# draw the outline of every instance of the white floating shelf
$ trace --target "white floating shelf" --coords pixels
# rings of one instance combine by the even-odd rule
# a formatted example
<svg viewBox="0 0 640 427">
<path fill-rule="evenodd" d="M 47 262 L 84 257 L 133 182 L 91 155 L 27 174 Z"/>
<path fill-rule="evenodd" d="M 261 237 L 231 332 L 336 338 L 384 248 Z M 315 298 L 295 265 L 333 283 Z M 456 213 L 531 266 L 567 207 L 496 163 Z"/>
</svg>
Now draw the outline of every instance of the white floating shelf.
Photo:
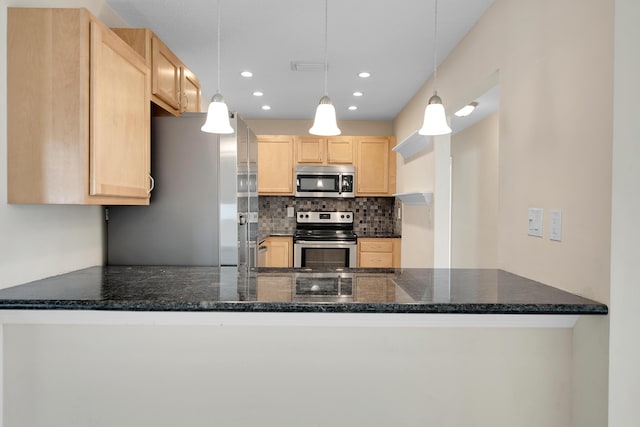
<svg viewBox="0 0 640 427">
<path fill-rule="evenodd" d="M 428 147 L 432 143 L 433 139 L 432 137 L 421 135 L 416 131 L 410 135 L 394 147 L 393 146 L 392 150 L 401 154 L 404 159 L 408 158 L 414 155 Z"/>
<path fill-rule="evenodd" d="M 426 206 L 431 205 L 433 193 L 431 192 L 408 192 L 404 193 L 399 193 L 393 194 L 393 196 L 399 198 L 404 204 L 409 205 L 424 205 Z"/>
</svg>

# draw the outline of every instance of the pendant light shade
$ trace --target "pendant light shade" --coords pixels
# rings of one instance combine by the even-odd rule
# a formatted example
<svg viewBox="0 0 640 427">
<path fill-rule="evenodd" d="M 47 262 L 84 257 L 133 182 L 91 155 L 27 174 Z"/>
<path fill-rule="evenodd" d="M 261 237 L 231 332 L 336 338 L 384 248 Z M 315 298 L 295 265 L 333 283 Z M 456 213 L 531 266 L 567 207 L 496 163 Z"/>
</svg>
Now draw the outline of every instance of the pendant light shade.
<svg viewBox="0 0 640 427">
<path fill-rule="evenodd" d="M 452 131 L 447 122 L 445 109 L 441 99 L 437 94 L 437 91 L 434 90 L 434 94 L 429 100 L 425 110 L 423 125 L 418 133 L 422 135 L 441 135 L 450 134 Z M 433 73 L 434 79 L 434 87 L 437 87 L 437 0 L 434 0 L 434 42 L 433 59 L 434 69 Z"/>
<path fill-rule="evenodd" d="M 325 89 L 325 95 L 321 98 L 317 108 L 313 125 L 309 131 L 312 135 L 327 136 L 341 135 L 341 132 L 337 125 L 335 108 L 332 103 L 328 95 L 328 81 L 327 40 L 328 0 L 325 0 L 325 38 L 324 67 Z"/>
<path fill-rule="evenodd" d="M 221 134 L 232 134 L 234 131 L 230 124 L 228 108 L 222 96 L 217 92 L 213 97 L 208 108 L 206 121 L 201 128 L 202 132 Z"/>
<path fill-rule="evenodd" d="M 229 113 L 228 108 L 220 92 L 220 55 L 221 13 L 220 0 L 218 0 L 217 29 L 217 81 L 218 89 L 216 93 L 212 98 L 208 108 L 206 121 L 201 128 L 201 131 L 209 133 L 222 134 L 229 134 L 234 133 L 234 129 L 230 126 Z"/>
<path fill-rule="evenodd" d="M 429 100 L 429 102 L 425 109 L 423 125 L 419 132 L 420 135 L 443 135 L 451 133 L 452 129 L 448 125 L 444 106 L 440 97 L 434 91 L 434 95 Z"/>
<path fill-rule="evenodd" d="M 321 99 L 316 111 L 315 118 L 312 128 L 308 131 L 312 134 L 322 136 L 331 136 L 340 135 L 341 132 L 337 125 L 335 109 L 329 97 L 324 95 Z"/>
</svg>

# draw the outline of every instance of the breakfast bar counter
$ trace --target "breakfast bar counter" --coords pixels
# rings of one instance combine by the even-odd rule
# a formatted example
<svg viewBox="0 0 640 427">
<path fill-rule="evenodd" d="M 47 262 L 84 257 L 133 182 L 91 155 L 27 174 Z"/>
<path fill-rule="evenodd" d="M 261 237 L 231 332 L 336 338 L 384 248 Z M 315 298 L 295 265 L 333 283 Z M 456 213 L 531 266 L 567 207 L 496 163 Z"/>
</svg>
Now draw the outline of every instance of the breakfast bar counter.
<svg viewBox="0 0 640 427">
<path fill-rule="evenodd" d="M 153 312 L 239 312 L 412 314 L 421 313 L 454 314 L 593 315 L 606 314 L 608 309 L 605 305 L 505 271 L 490 269 L 358 269 L 328 270 L 286 269 L 261 269 L 242 274 L 233 267 L 114 266 L 93 267 L 0 290 L 0 310 L 83 310 Z"/>
<path fill-rule="evenodd" d="M 92 267 L 0 290 L 0 374 L 4 379 L 0 420 L 11 426 L 37 425 L 21 421 L 37 407 L 42 425 L 113 426 L 176 425 L 264 425 L 265 414 L 277 407 L 278 425 L 445 425 L 441 421 L 450 419 L 461 389 L 474 400 L 485 398 L 488 386 L 500 394 L 480 401 L 488 414 L 480 419 L 475 412 L 446 425 L 492 425 L 496 415 L 511 407 L 510 426 L 525 418 L 540 422 L 540 408 L 549 411 L 572 406 L 567 390 L 573 377 L 572 360 L 584 354 L 595 360 L 606 360 L 606 347 L 600 344 L 608 323 L 606 305 L 504 271 L 488 269 L 360 269 L 346 270 L 259 269 L 242 275 L 233 267 L 108 266 Z M 537 403 L 522 408 L 520 390 L 534 390 L 526 396 Z M 565 426 L 569 410 L 557 415 L 560 421 L 543 425 Z M 332 411 L 318 410 L 318 402 L 329 403 Z M 252 411 L 244 410 L 245 401 L 251 403 Z M 403 423 L 408 413 L 415 422 Z"/>
</svg>

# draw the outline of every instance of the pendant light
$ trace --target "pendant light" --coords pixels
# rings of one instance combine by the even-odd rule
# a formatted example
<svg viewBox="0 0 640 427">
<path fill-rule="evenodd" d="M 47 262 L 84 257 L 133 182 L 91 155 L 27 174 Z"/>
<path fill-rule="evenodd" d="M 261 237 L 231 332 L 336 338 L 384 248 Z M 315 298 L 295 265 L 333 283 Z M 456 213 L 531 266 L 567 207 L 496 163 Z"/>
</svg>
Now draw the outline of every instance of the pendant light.
<svg viewBox="0 0 640 427">
<path fill-rule="evenodd" d="M 219 134 L 232 134 L 234 131 L 230 124 L 228 108 L 220 92 L 220 61 L 221 17 L 221 0 L 218 0 L 217 45 L 217 92 L 212 98 L 208 108 L 206 121 L 201 128 L 203 132 Z"/>
<path fill-rule="evenodd" d="M 418 133 L 422 135 L 439 135 L 450 134 L 452 131 L 447 122 L 445 110 L 441 98 L 437 95 L 437 91 L 435 89 L 434 94 L 429 100 L 425 110 L 423 125 Z M 433 55 L 434 73 L 434 88 L 437 87 L 437 0 L 434 0 L 434 48 Z"/>
<path fill-rule="evenodd" d="M 321 99 L 317 108 L 313 125 L 309 131 L 312 134 L 322 136 L 331 136 L 340 135 L 341 132 L 337 125 L 335 109 L 328 95 L 328 73 L 327 50 L 327 40 L 328 0 L 325 0 L 325 28 L 324 41 L 325 45 L 324 58 L 324 67 L 325 89 L 324 95 Z"/>
</svg>

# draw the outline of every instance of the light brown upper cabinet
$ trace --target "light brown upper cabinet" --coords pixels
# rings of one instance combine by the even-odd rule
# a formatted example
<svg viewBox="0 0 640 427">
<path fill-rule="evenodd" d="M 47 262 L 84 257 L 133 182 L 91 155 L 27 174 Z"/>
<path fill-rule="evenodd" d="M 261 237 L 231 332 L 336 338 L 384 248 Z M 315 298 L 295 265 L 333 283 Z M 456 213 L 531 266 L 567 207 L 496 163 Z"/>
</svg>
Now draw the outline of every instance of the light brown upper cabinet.
<svg viewBox="0 0 640 427">
<path fill-rule="evenodd" d="M 144 58 L 151 70 L 151 84 L 149 89 L 151 94 L 151 101 L 166 111 L 177 116 L 186 111 L 200 112 L 200 84 L 198 79 L 164 43 L 149 28 L 113 28 L 112 30 Z"/>
<path fill-rule="evenodd" d="M 181 110 L 181 63 L 177 56 L 154 34 L 151 36 L 152 59 L 151 63 L 152 77 L 152 97 L 156 103 L 171 112 L 177 115 Z"/>
<path fill-rule="evenodd" d="M 356 149 L 356 196 L 391 196 L 396 191 L 396 161 L 395 152 L 391 151 L 395 144 L 395 137 L 389 136 L 371 136 L 367 137 L 355 137 Z"/>
<path fill-rule="evenodd" d="M 258 191 L 259 195 L 294 195 L 293 173 L 294 165 L 294 137 L 286 135 L 280 136 L 262 136 L 257 136 L 258 142 Z"/>
<path fill-rule="evenodd" d="M 85 9 L 46 9 L 8 8 L 7 80 L 8 118 L 8 203 L 89 204 L 120 204 L 141 205 L 149 203 L 150 172 L 150 137 L 149 68 L 138 54 Z"/>
<path fill-rule="evenodd" d="M 325 138 L 310 136 L 295 136 L 296 164 L 314 164 L 318 165 L 329 164 L 353 164 L 354 154 L 353 141 L 353 137 L 348 136 L 342 137 L 331 137 Z"/>
<path fill-rule="evenodd" d="M 195 74 L 184 65 L 181 68 L 181 106 L 182 112 L 200 112 L 201 100 L 201 92 L 199 80 Z"/>
</svg>

